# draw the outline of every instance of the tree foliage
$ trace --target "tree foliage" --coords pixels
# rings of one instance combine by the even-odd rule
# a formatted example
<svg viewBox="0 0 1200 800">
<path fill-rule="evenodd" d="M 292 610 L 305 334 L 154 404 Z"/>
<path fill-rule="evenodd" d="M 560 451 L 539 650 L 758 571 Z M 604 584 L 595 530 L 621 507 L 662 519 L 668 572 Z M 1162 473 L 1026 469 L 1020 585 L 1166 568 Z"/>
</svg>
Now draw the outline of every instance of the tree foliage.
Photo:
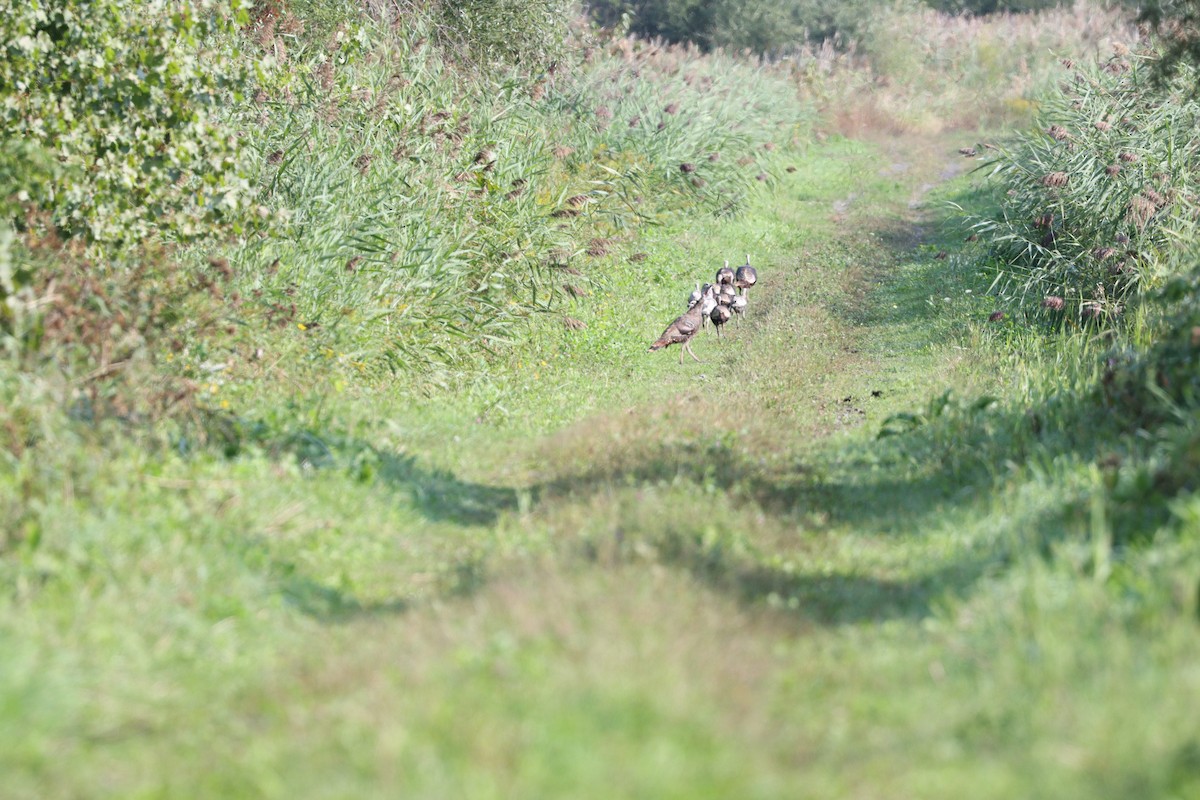
<svg viewBox="0 0 1200 800">
<path fill-rule="evenodd" d="M 626 20 L 631 33 L 648 38 L 660 37 L 673 42 L 690 41 L 707 48 L 720 46 L 738 48 L 749 47 L 758 52 L 777 49 L 803 40 L 807 23 L 816 22 L 820 33 L 828 32 L 826 7 L 837 5 L 826 0 L 797 0 L 787 3 L 768 0 L 600 0 L 589 5 L 594 18 L 603 25 L 615 26 Z"/>
<path fill-rule="evenodd" d="M 1023 13 L 1043 10 L 1072 4 L 1063 0 L 925 0 L 926 4 L 937 10 L 953 14 L 985 15 L 1000 13 Z"/>
<path fill-rule="evenodd" d="M 61 232 L 99 242 L 134 242 L 156 229 L 184 238 L 204 236 L 242 212 L 248 185 L 241 174 L 235 135 L 220 122 L 220 106 L 242 87 L 246 69 L 216 47 L 216 34 L 246 20 L 246 0 L 221 3 L 207 0 L 0 0 L 0 130 L 0 216 L 12 220 L 32 209 L 48 211 Z"/>
</svg>

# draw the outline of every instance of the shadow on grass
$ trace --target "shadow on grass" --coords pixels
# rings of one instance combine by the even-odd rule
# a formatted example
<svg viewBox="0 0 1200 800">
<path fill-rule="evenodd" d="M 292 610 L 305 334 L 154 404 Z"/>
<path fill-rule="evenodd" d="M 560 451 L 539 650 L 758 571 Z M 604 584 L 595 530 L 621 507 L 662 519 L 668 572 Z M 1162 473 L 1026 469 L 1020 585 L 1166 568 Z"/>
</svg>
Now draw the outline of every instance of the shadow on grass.
<svg viewBox="0 0 1200 800">
<path fill-rule="evenodd" d="M 369 618 L 404 614 L 430 601 L 474 596 L 488 584 L 487 561 L 481 554 L 462 556 L 440 567 L 438 581 L 431 594 L 421 598 L 397 597 L 380 600 L 364 601 L 351 592 L 314 579 L 306 575 L 294 564 L 275 555 L 264 539 L 246 544 L 245 557 L 247 562 L 265 569 L 272 578 L 284 602 L 304 615 L 326 623 L 345 623 Z"/>
<path fill-rule="evenodd" d="M 979 521 L 995 518 L 994 530 L 978 524 L 975 541 L 963 540 L 960 553 L 939 558 L 928 572 L 902 580 L 852 572 L 814 573 L 803 568 L 777 569 L 774 559 L 738 557 L 706 543 L 696 531 L 647 532 L 648 540 L 664 561 L 683 566 L 703 580 L 749 603 L 783 604 L 814 622 L 829 624 L 926 615 L 939 599 L 965 595 L 982 576 L 1003 571 L 1008 565 L 1031 558 L 1051 559 L 1065 551 L 1072 560 L 1091 547 L 1098 523 L 1117 552 L 1149 541 L 1169 522 L 1171 493 L 1195 484 L 1164 473 L 1139 423 L 1116 412 L 1100 385 L 1081 379 L 1029 406 L 955 399 L 949 394 L 908 417 L 911 426 L 885 438 L 828 446 L 807 456 L 809 466 L 769 467 L 723 443 L 679 442 L 602 469 L 559 478 L 538 488 L 541 503 L 557 497 L 585 497 L 612 487 L 695 485 L 697 498 L 720 492 L 737 505 L 796 524 L 799 529 L 847 536 L 891 534 L 918 538 L 927 527 L 946 528 L 948 512 Z M 1029 507 L 1002 508 L 1005 498 L 1030 502 Z M 1095 499 L 1102 498 L 1102 520 L 1095 520 Z"/>
<path fill-rule="evenodd" d="M 718 470 L 703 467 L 707 461 L 666 452 L 637 465 L 626 465 L 614 471 L 577 475 L 529 487 L 530 509 L 605 492 L 616 486 L 657 485 L 682 481 L 717 488 L 739 502 L 790 521 L 804 516 L 804 527 L 812 531 L 814 514 L 826 518 L 825 525 L 851 531 L 913 533 L 922 515 L 939 509 L 948 497 L 943 475 L 930 474 L 906 481 L 884 473 L 833 482 L 807 470 L 771 474 L 721 451 Z M 705 545 L 699 531 L 686 526 L 665 531 L 629 531 L 630 541 L 641 537 L 653 545 L 658 563 L 686 570 L 706 585 L 751 605 L 781 606 L 814 624 L 836 625 L 928 615 L 940 598 L 965 594 L 973 582 L 996 564 L 995 553 L 968 553 L 954 563 L 910 579 L 894 579 L 868 574 L 817 574 L 774 567 L 759 559 L 734 555 L 732 549 Z M 483 553 L 458 562 L 438 565 L 439 581 L 430 596 L 415 600 L 400 598 L 368 603 L 344 589 L 309 578 L 296 566 L 275 556 L 266 541 L 252 545 L 247 558 L 272 574 L 286 602 L 305 615 L 325 623 L 339 624 L 376 616 L 404 614 L 429 600 L 471 596 L 486 586 L 490 567 Z M 430 518 L 474 526 L 487 525 L 515 506 L 516 490 L 461 481 L 449 473 L 421 468 L 413 457 L 374 452 L 374 479 L 412 498 L 415 507 Z"/>
<path fill-rule="evenodd" d="M 515 489 L 464 481 L 450 471 L 424 466 L 412 455 L 376 447 L 368 441 L 331 432 L 319 432 L 304 428 L 291 429 L 274 427 L 262 422 L 244 420 L 228 414 L 212 414 L 205 423 L 208 442 L 222 449 L 227 457 L 236 457 L 252 446 L 278 460 L 291 458 L 306 468 L 316 470 L 338 470 L 361 482 L 377 480 L 408 496 L 414 509 L 431 521 L 442 521 L 464 526 L 485 526 L 494 524 L 501 512 L 517 507 L 517 493 Z"/>
<path fill-rule="evenodd" d="M 412 609 L 412 602 L 402 598 L 366 604 L 347 592 L 328 586 L 305 576 L 293 573 L 281 580 L 280 592 L 287 604 L 304 614 L 324 622 L 345 622 L 366 617 L 401 614 Z"/>
<path fill-rule="evenodd" d="M 423 466 L 414 456 L 378 448 L 362 440 L 332 435 L 320 436 L 308 430 L 264 436 L 261 426 L 252 442 L 276 459 L 294 458 L 305 468 L 320 471 L 338 471 L 356 481 L 378 483 L 392 490 L 412 508 L 431 522 L 446 522 L 466 528 L 485 528 L 496 523 L 503 512 L 517 507 L 517 490 L 462 480 L 449 471 Z M 285 603 L 307 616 L 329 623 L 348 622 L 368 617 L 401 614 L 432 600 L 471 596 L 484 587 L 489 577 L 485 554 L 468 550 L 429 566 L 436 582 L 420 598 L 400 597 L 369 602 L 342 588 L 310 578 L 295 564 L 278 556 L 267 537 L 253 537 L 238 541 L 247 564 L 271 577 Z M 227 455 L 237 455 L 249 440 L 234 441 L 227 431 L 224 446 Z"/>
<path fill-rule="evenodd" d="M 871 575 L 840 573 L 816 574 L 768 566 L 760 563 L 714 558 L 710 553 L 686 549 L 665 560 L 683 565 L 702 582 L 752 605 L 765 604 L 788 609 L 808 621 L 823 625 L 836 625 L 883 621 L 891 619 L 920 619 L 932 613 L 936 604 L 966 594 L 978 579 L 998 566 L 997 559 L 981 555 L 965 557 L 949 565 L 909 579 L 886 579 Z"/>
<path fill-rule="evenodd" d="M 378 478 L 390 486 L 407 493 L 418 511 L 432 521 L 446 521 L 465 526 L 487 526 L 495 523 L 501 513 L 517 508 L 517 491 L 511 488 L 488 485 L 462 480 L 447 470 L 432 469 L 421 466 L 414 456 L 372 449 L 378 460 Z"/>
<path fill-rule="evenodd" d="M 989 481 L 982 466 L 927 464 L 920 470 L 895 464 L 889 467 L 869 458 L 874 441 L 863 446 L 867 452 L 842 454 L 836 467 L 824 465 L 831 455 L 818 452 L 806 456 L 804 462 L 785 467 L 765 467 L 726 444 L 682 442 L 637 460 L 625 461 L 612 467 L 561 477 L 532 487 L 531 494 L 539 504 L 561 499 L 586 497 L 614 486 L 662 486 L 683 483 L 721 492 L 736 505 L 748 506 L 772 516 L 786 519 L 813 530 L 850 528 L 869 533 L 906 533 L 921 526 L 923 516 L 943 510 L 948 503 L 963 502 L 964 490 L 987 487 Z"/>
<path fill-rule="evenodd" d="M 1037 453 L 1043 458 L 1084 449 L 1092 422 L 1082 407 L 1054 410 L 1061 428 L 1036 433 L 1029 412 L 990 410 L 987 414 L 957 418 L 951 413 L 896 437 L 848 444 L 833 443 L 786 467 L 770 466 L 741 454 L 729 440 L 682 440 L 618 460 L 612 466 L 559 477 L 521 490 L 466 481 L 448 471 L 428 468 L 411 455 L 385 451 L 353 438 L 322 445 L 318 459 L 311 449 L 295 455 L 318 469 L 336 470 L 387 486 L 427 519 L 483 529 L 518 508 L 517 494 L 525 493 L 530 511 L 590 498 L 619 487 L 688 485 L 727 496 L 731 502 L 811 533 L 916 536 L 948 510 L 985 512 L 1001 472 L 992 467 L 1003 458 L 1019 464 Z M 703 546 L 695 530 L 673 532 L 628 530 L 629 537 L 648 537 L 662 563 L 686 569 L 704 582 L 749 604 L 781 604 L 816 624 L 839 624 L 928 615 L 939 599 L 964 595 L 983 574 L 1003 568 L 1016 545 L 967 547 L 949 562 L 942 558 L 925 573 L 906 579 L 848 572 L 816 573 L 775 567 L 770 559 L 739 557 Z M 287 563 L 270 563 L 270 553 L 263 553 L 288 602 L 304 614 L 326 622 L 341 622 L 374 615 L 403 613 L 413 606 L 409 599 L 367 603 L 347 591 L 307 578 Z M 440 578 L 430 598 L 467 597 L 486 585 L 490 565 L 482 553 L 460 564 L 436 564 Z M 1064 535 L 1060 517 L 1041 522 L 1027 545 L 1048 551 L 1053 538 Z"/>
</svg>

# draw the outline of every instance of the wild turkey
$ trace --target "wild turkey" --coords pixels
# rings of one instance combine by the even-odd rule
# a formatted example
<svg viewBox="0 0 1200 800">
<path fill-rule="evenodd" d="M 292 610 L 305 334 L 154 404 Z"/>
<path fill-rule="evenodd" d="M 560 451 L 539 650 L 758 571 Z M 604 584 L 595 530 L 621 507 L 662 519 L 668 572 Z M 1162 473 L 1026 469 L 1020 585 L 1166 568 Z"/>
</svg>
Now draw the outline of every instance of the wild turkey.
<svg viewBox="0 0 1200 800">
<path fill-rule="evenodd" d="M 737 268 L 734 281 L 734 285 L 744 294 L 757 283 L 757 275 L 756 271 L 750 264 L 750 258 L 747 253 L 745 264 Z"/>
<path fill-rule="evenodd" d="M 718 297 L 715 284 L 705 284 L 702 290 L 702 297 L 700 303 L 702 324 L 706 325 L 712 311 L 718 304 Z"/>
<path fill-rule="evenodd" d="M 719 305 L 730 306 L 737 294 L 733 286 L 727 284 L 721 286 L 716 298 Z"/>
<path fill-rule="evenodd" d="M 703 302 L 695 304 L 684 314 L 675 319 L 665 330 L 661 336 L 650 346 L 649 350 L 654 351 L 676 344 L 681 344 L 679 363 L 682 364 L 683 353 L 685 349 L 691 357 L 699 363 L 699 359 L 690 348 L 690 341 L 701 328 Z"/>
<path fill-rule="evenodd" d="M 729 306 L 719 304 L 711 311 L 710 318 L 720 337 L 721 334 L 721 326 L 728 322 L 732 315 Z"/>
<path fill-rule="evenodd" d="M 729 285 L 733 285 L 736 275 L 734 270 L 729 267 L 728 260 L 725 260 L 725 265 L 716 272 L 715 282 L 718 286 Z"/>
<path fill-rule="evenodd" d="M 730 305 L 730 310 L 734 313 L 735 317 L 738 321 L 738 325 L 740 326 L 740 319 L 745 313 L 748 303 L 748 301 L 745 295 L 735 295 L 731 304 Z"/>
<path fill-rule="evenodd" d="M 695 290 L 691 292 L 688 299 L 687 308 L 691 308 L 698 303 L 699 303 L 703 296 L 699 282 L 697 282 Z"/>
</svg>

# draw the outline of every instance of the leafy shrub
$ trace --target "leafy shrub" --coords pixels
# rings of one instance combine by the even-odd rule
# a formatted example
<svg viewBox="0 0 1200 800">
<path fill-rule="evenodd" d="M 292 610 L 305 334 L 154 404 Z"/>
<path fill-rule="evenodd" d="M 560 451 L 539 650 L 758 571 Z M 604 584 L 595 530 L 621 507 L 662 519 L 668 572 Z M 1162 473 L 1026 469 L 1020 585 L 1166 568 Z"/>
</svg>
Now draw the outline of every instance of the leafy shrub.
<svg viewBox="0 0 1200 800">
<path fill-rule="evenodd" d="M 907 0 L 852 0 L 845 2 L 838 0 L 792 0 L 788 5 L 791 15 L 792 28 L 802 35 L 792 41 L 797 42 L 806 39 L 811 42 L 834 41 L 840 46 L 846 46 L 858 38 L 866 23 L 880 16 L 911 9 L 916 4 Z M 734 10 L 738 4 L 734 2 L 729 4 Z"/>
<path fill-rule="evenodd" d="M 711 34 L 713 21 L 712 2 L 704 0 L 601 0 L 589 4 L 590 12 L 600 24 L 612 27 L 618 26 L 624 18 L 629 24 L 629 32 L 642 37 L 651 38 L 660 37 L 672 42 L 691 42 L 702 45 L 707 44 Z"/>
<path fill-rule="evenodd" d="M 1163 55 L 1157 65 L 1159 78 L 1166 79 L 1175 76 L 1182 64 L 1200 65 L 1200 0 L 1150 0 L 1138 4 L 1137 22 L 1153 30 L 1160 38 Z"/>
<path fill-rule="evenodd" d="M 1193 266 L 1168 280 L 1161 291 L 1154 295 L 1155 304 L 1162 312 L 1162 317 L 1153 327 L 1150 344 L 1141 351 L 1115 351 L 1108 354 L 1102 384 L 1105 401 L 1145 425 L 1189 417 L 1194 428 L 1199 421 L 1194 414 L 1200 407 L 1200 268 Z M 1194 264 L 1196 254 L 1193 249 L 1183 251 Z"/>
<path fill-rule="evenodd" d="M 1057 0 L 866 0 L 664 0 L 597 0 L 588 4 L 592 16 L 602 25 L 618 27 L 627 19 L 630 32 L 645 38 L 663 38 L 672 42 L 691 42 L 707 47 L 749 48 L 758 54 L 794 49 L 808 42 L 836 41 L 845 46 L 858 39 L 869 26 L 881 17 L 894 18 L 898 11 L 915 12 L 927 7 L 950 15 L 987 15 L 999 12 L 1027 12 L 1051 9 L 1066 4 Z"/>
<path fill-rule="evenodd" d="M 1176 404 L 1191 409 L 1200 409 L 1200 268 L 1194 268 L 1169 280 L 1159 298 L 1170 310 L 1162 332 L 1150 352 L 1149 362 L 1154 365 L 1155 381 Z"/>
<path fill-rule="evenodd" d="M 1123 49 L 1098 71 L 1069 65 L 1070 82 L 1046 99 L 1036 130 L 1019 136 L 1012 147 L 998 150 L 989 162 L 992 178 L 1003 192 L 1000 213 L 975 222 L 975 229 L 994 243 L 990 256 L 999 265 L 995 288 L 1014 303 L 1043 304 L 1050 312 L 1102 317 L 1117 314 L 1124 303 L 1162 281 L 1169 271 L 1166 258 L 1175 233 L 1192 228 L 1196 170 L 1200 166 L 1199 105 L 1191 95 L 1153 87 L 1146 57 Z M 1179 76 L 1182 83 L 1194 78 L 1187 74 Z"/>
<path fill-rule="evenodd" d="M 747 48 L 756 53 L 766 53 L 792 47 L 804 38 L 806 31 L 797 21 L 796 9 L 774 2 L 722 2 L 714 4 L 711 30 L 707 39 L 712 45 L 735 50 Z"/>
<path fill-rule="evenodd" d="M 9 226 L 0 224 L 0 345 L 8 345 L 8 349 L 12 349 L 11 334 L 21 323 L 33 299 L 32 292 L 29 286 L 29 277 L 16 258 L 15 250 L 16 236 Z"/>
<path fill-rule="evenodd" d="M 212 0 L 183 0 L 166 4 L 149 0 L 59 0 L 45 4 L 0 0 L 0 128 L 5 132 L 0 154 L 0 214 L 12 220 L 22 206 L 53 210 L 55 224 L 68 235 L 83 235 L 102 242 L 135 241 L 158 229 L 184 237 L 204 236 L 237 217 L 245 201 L 246 184 L 241 175 L 235 136 L 219 122 L 220 105 L 241 87 L 245 67 L 215 47 L 213 36 L 246 19 L 243 0 L 223 4 Z M 27 160 L 28 153 L 53 154 L 54 166 L 43 157 Z"/>
</svg>

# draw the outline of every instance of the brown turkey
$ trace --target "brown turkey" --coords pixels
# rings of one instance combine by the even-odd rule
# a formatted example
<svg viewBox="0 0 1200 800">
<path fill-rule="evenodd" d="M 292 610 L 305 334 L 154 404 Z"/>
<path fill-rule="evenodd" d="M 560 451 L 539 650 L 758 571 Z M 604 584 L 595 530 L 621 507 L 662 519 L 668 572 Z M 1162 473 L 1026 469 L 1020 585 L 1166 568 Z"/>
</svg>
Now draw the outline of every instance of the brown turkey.
<svg viewBox="0 0 1200 800">
<path fill-rule="evenodd" d="M 720 337 L 721 334 L 721 327 L 730 320 L 732 313 L 729 306 L 719 304 L 711 311 L 710 318 Z"/>
<path fill-rule="evenodd" d="M 738 296 L 735 289 L 732 285 L 722 285 L 717 294 L 717 303 L 724 306 L 730 306 L 734 302 L 734 298 Z"/>
<path fill-rule="evenodd" d="M 730 309 L 733 313 L 738 325 L 740 326 L 740 318 L 745 314 L 748 303 L 748 298 L 744 295 L 736 295 L 730 305 Z"/>
<path fill-rule="evenodd" d="M 650 346 L 649 350 L 654 351 L 668 347 L 674 344 L 681 344 L 680 357 L 681 365 L 684 350 L 695 360 L 700 363 L 698 358 L 690 348 L 690 341 L 701 328 L 703 303 L 696 303 L 684 314 L 675 319 L 665 330 L 661 336 Z"/>
<path fill-rule="evenodd" d="M 726 259 L 724 266 L 716 272 L 715 282 L 718 286 L 733 285 L 736 277 L 735 271 L 729 267 L 729 263 Z"/>
<path fill-rule="evenodd" d="M 749 288 L 753 287 L 757 281 L 757 275 L 756 271 L 750 264 L 750 256 L 747 255 L 745 264 L 737 268 L 735 275 L 734 284 L 743 294 L 747 294 Z"/>
</svg>

